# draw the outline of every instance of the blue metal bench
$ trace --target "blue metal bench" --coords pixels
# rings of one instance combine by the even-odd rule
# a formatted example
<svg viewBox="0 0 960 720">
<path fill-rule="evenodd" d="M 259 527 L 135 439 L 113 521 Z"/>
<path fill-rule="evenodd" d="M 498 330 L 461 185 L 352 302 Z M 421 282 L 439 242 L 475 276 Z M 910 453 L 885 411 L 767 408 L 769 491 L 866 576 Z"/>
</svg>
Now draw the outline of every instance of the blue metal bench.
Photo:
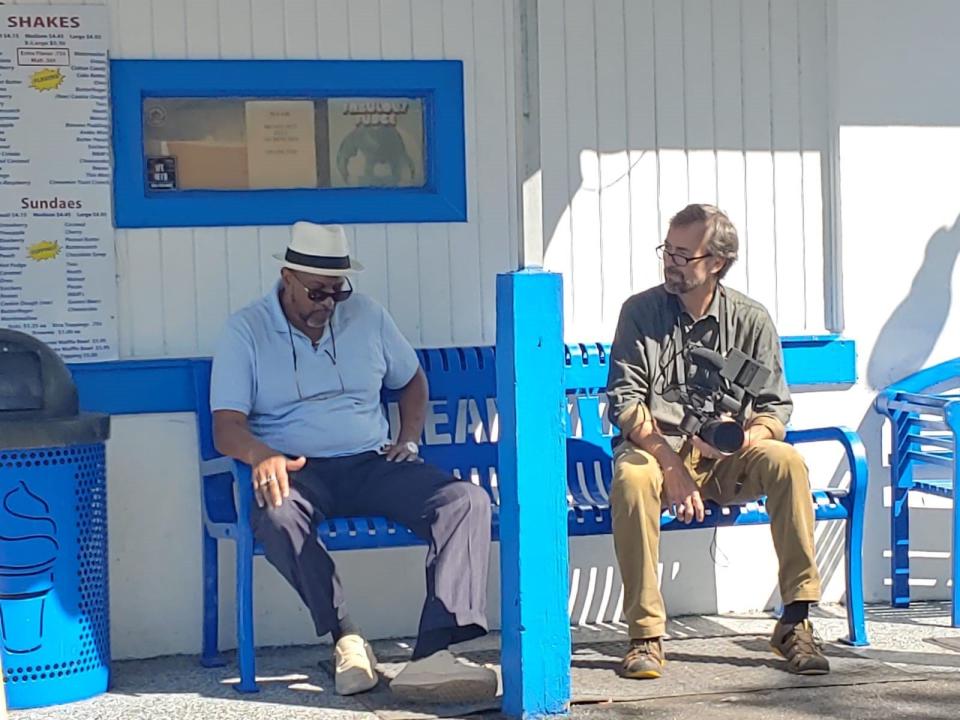
<svg viewBox="0 0 960 720">
<path fill-rule="evenodd" d="M 913 491 L 953 499 L 958 480 L 956 457 L 957 438 L 960 433 L 960 391 L 956 387 L 942 391 L 943 386 L 957 385 L 960 378 L 960 359 L 954 359 L 920 371 L 894 383 L 879 394 L 875 402 L 876 410 L 891 420 L 890 486 L 891 556 L 892 606 L 907 607 L 910 603 L 909 575 L 909 493 Z M 960 534 L 960 507 L 954 501 L 952 513 L 951 570 L 953 580 L 951 620 L 952 627 L 960 627 Z"/>
<path fill-rule="evenodd" d="M 220 456 L 213 447 L 209 397 L 210 360 L 193 360 L 201 470 L 201 493 L 203 524 L 204 616 L 202 662 L 208 666 L 218 665 L 218 587 L 217 544 L 220 540 L 236 541 L 238 657 L 241 692 L 255 692 L 252 579 L 252 556 L 263 553 L 255 542 L 247 519 L 252 501 L 249 467 Z M 486 488 L 493 502 L 493 536 L 498 537 L 497 459 L 495 409 L 490 400 L 496 396 L 494 349 L 486 346 L 417 351 L 428 378 L 434 413 L 444 413 L 449 422 L 441 442 L 426 443 L 422 451 L 424 459 Z M 612 477 L 611 432 L 605 418 L 605 401 L 602 390 L 606 383 L 608 345 L 569 345 L 566 350 L 565 385 L 568 396 L 567 484 L 569 507 L 569 535 L 579 536 L 611 533 L 608 493 Z M 846 520 L 846 580 L 849 644 L 866 645 L 861 568 L 863 524 L 867 479 L 866 453 L 858 436 L 850 430 L 836 427 L 790 432 L 787 439 L 793 443 L 835 441 L 843 445 L 850 471 L 850 487 L 818 490 L 812 494 L 818 520 Z M 419 544 L 419 540 L 404 527 L 381 518 L 332 518 L 321 523 L 317 536 L 331 550 L 392 547 Z M 738 507 L 709 506 L 704 522 L 684 525 L 665 513 L 661 524 L 664 530 L 769 523 L 763 500 Z M 388 404 L 395 398 L 385 393 L 384 401 Z"/>
</svg>

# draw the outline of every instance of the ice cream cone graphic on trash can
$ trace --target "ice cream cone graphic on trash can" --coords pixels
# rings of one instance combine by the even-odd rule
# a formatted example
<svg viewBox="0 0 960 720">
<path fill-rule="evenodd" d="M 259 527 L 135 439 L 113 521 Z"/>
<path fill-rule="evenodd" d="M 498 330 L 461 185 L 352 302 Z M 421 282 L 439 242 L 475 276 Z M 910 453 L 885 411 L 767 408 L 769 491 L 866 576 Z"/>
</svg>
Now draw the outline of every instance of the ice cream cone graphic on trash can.
<svg viewBox="0 0 960 720">
<path fill-rule="evenodd" d="M 48 504 L 28 488 L 27 484 L 21 480 L 4 493 L 0 505 L 0 632 L 4 648 L 8 653 L 23 654 L 38 650 L 42 645 L 45 606 L 48 595 L 53 588 L 54 568 L 60 549 L 57 537 L 57 526 L 50 514 Z"/>
</svg>

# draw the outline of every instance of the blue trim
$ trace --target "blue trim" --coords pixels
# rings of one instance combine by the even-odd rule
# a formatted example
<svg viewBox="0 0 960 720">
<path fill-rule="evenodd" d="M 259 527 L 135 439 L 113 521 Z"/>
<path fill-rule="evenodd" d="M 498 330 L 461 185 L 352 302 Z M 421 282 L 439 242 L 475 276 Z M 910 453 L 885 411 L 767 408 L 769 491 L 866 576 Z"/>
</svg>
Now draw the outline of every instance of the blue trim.
<svg viewBox="0 0 960 720">
<path fill-rule="evenodd" d="M 463 82 L 463 62 L 456 60 L 405 61 L 251 60 L 111 60 L 111 87 L 113 107 L 115 180 L 114 185 L 115 223 L 117 227 L 186 227 L 289 224 L 299 219 L 333 223 L 466 221 L 467 217 Z M 401 189 L 329 189 L 148 192 L 145 187 L 146 170 L 143 149 L 142 99 L 146 97 L 333 97 L 364 96 L 425 98 L 425 187 Z"/>
<path fill-rule="evenodd" d="M 210 358 L 173 358 L 154 360 L 127 360 L 69 365 L 79 390 L 81 409 L 90 412 L 101 412 L 115 415 L 166 412 L 195 412 L 193 364 L 208 363 Z M 840 385 L 856 383 L 856 357 L 854 341 L 833 336 L 813 337 L 782 337 L 787 382 L 792 385 Z M 578 387 L 574 373 L 595 356 L 605 364 L 609 346 L 595 343 L 566 346 L 566 387 Z M 420 351 L 421 362 L 437 362 L 444 351 L 425 349 Z M 486 363 L 492 355 L 492 348 L 483 348 Z"/>
<path fill-rule="evenodd" d="M 160 360 L 130 360 L 75 364 L 68 365 L 78 389 L 81 410 L 88 412 L 99 412 L 113 415 L 128 414 L 177 412 L 196 412 L 193 384 L 192 365 L 201 359 L 164 359 Z"/>
<path fill-rule="evenodd" d="M 555 481 L 567 475 L 566 454 L 564 367 L 558 362 L 562 349 L 562 276 L 538 271 L 521 271 L 497 276 L 497 336 L 496 375 L 501 434 L 498 444 L 499 461 L 501 602 L 503 687 L 503 714 L 516 719 L 566 714 L 570 697 L 570 635 L 568 611 L 567 504 L 565 484 Z"/>
<path fill-rule="evenodd" d="M 786 378 L 789 386 L 839 385 L 855 385 L 857 378 L 855 341 L 834 335 L 824 336 L 786 336 L 781 338 Z"/>
</svg>

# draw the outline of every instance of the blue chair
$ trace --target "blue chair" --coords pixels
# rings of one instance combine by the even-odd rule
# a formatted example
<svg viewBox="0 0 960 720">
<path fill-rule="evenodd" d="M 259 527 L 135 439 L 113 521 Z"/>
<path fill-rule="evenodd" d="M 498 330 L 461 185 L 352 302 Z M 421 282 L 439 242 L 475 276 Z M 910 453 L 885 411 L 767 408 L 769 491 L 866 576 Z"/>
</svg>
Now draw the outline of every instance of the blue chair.
<svg viewBox="0 0 960 720">
<path fill-rule="evenodd" d="M 890 462 L 891 505 L 890 509 L 892 605 L 896 607 L 908 607 L 910 603 L 909 575 L 909 493 L 916 492 L 953 499 L 951 558 L 952 590 L 951 625 L 960 628 L 960 534 L 960 507 L 955 500 L 958 479 L 956 457 L 957 438 L 960 433 L 960 394 L 956 388 L 960 381 L 960 359 L 954 359 L 913 374 L 894 383 L 880 392 L 875 402 L 875 410 L 890 419 L 892 436 Z M 944 390 L 944 386 L 953 386 L 953 390 Z"/>
</svg>

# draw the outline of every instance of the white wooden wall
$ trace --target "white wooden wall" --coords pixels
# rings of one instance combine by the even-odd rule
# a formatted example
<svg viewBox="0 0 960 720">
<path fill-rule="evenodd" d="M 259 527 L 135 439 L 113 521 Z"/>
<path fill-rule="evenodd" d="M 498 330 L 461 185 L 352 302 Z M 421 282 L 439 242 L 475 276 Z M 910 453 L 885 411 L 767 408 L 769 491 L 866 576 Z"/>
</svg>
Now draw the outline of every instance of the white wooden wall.
<svg viewBox="0 0 960 720">
<path fill-rule="evenodd" d="M 512 16 L 509 0 L 142 0 L 110 0 L 113 58 L 461 59 L 464 65 L 469 223 L 456 224 L 356 225 L 348 229 L 353 251 L 367 269 L 356 286 L 388 307 L 406 336 L 417 346 L 494 343 L 495 274 L 516 267 L 515 163 Z M 121 357 L 209 355 L 227 315 L 267 291 L 279 273 L 271 254 L 285 247 L 289 231 L 284 227 L 224 228 L 117 231 L 120 349 Z"/>
<path fill-rule="evenodd" d="M 670 217 L 689 202 L 715 203 L 728 212 L 741 234 L 741 260 L 731 271 L 727 282 L 761 300 L 776 318 L 781 334 L 824 329 L 824 207 L 829 139 L 828 0 L 540 0 L 540 62 L 546 265 L 565 274 L 565 320 L 568 340 L 611 338 L 621 303 L 628 295 L 660 282 L 660 268 L 653 250 L 665 235 Z"/>
<path fill-rule="evenodd" d="M 621 302 L 630 294 L 660 281 L 660 268 L 652 250 L 663 238 L 669 217 L 689 201 L 717 202 L 740 228 L 743 250 L 728 282 L 767 304 L 784 334 L 823 329 L 824 265 L 827 154 L 829 146 L 828 0 L 540 0 L 540 28 L 544 210 L 547 267 L 564 273 L 566 333 L 570 340 L 610 338 Z M 517 248 L 512 0 L 110 0 L 114 58 L 458 58 L 465 62 L 469 222 L 465 224 L 359 225 L 348 229 L 354 250 L 367 269 L 358 286 L 386 305 L 410 340 L 420 347 L 494 342 L 495 334 L 495 274 L 515 267 Z M 267 290 L 277 274 L 271 254 L 284 246 L 289 231 L 282 227 L 118 231 L 117 236 L 121 356 L 177 356 L 209 353 L 226 316 Z"/>
</svg>

